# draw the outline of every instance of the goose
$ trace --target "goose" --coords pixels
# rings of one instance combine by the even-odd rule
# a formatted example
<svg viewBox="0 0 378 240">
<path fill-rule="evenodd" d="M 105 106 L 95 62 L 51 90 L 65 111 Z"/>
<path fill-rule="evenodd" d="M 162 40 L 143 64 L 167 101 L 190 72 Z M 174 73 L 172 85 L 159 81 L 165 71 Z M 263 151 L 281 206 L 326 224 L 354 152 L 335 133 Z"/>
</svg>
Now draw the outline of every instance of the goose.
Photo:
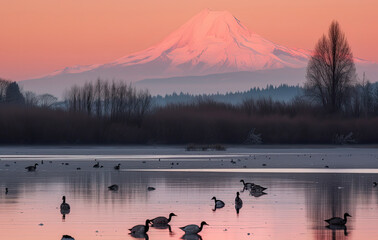
<svg viewBox="0 0 378 240">
<path fill-rule="evenodd" d="M 30 171 L 35 171 L 36 170 L 36 166 L 40 164 L 36 163 L 35 162 L 34 166 L 29 166 L 24 168 L 28 170 L 26 171 L 32 172 Z"/>
<path fill-rule="evenodd" d="M 66 204 L 66 198 L 64 195 L 62 198 L 63 201 L 60 206 L 60 210 L 61 214 L 63 214 L 64 217 L 65 215 L 70 213 L 70 206 L 67 202 Z"/>
<path fill-rule="evenodd" d="M 114 166 L 115 171 L 116 170 L 120 170 L 120 165 L 122 164 L 118 163 L 118 165 Z"/>
<path fill-rule="evenodd" d="M 164 216 L 157 217 L 151 220 L 152 224 L 155 225 L 166 225 L 170 222 L 172 217 L 178 215 L 173 214 L 175 213 L 170 213 L 169 216 L 169 218 L 163 217 Z"/>
<path fill-rule="evenodd" d="M 76 240 L 74 238 L 69 235 L 63 235 L 61 240 Z"/>
<path fill-rule="evenodd" d="M 114 184 L 110 186 L 107 188 L 111 191 L 118 191 L 119 187 L 118 185 Z"/>
<path fill-rule="evenodd" d="M 8 188 L 5 188 L 5 194 L 8 194 Z"/>
<path fill-rule="evenodd" d="M 241 198 L 239 197 L 240 193 L 238 192 L 235 194 L 237 195 L 235 199 L 235 208 L 238 215 L 240 209 L 242 208 L 243 204 L 243 202 Z"/>
<path fill-rule="evenodd" d="M 137 225 L 133 227 L 130 229 L 128 230 L 130 230 L 130 234 L 143 234 L 147 233 L 149 229 L 149 225 L 150 221 L 148 218 L 145 222 L 145 225 Z"/>
<path fill-rule="evenodd" d="M 251 182 L 252 186 L 250 190 L 256 192 L 262 192 L 266 190 L 268 188 L 263 187 L 259 185 L 257 185 L 253 183 L 252 184 Z"/>
<path fill-rule="evenodd" d="M 245 182 L 243 179 L 239 181 L 242 182 L 244 186 L 244 189 L 247 189 L 252 187 L 252 183 L 245 183 Z"/>
<path fill-rule="evenodd" d="M 219 200 L 217 200 L 215 196 L 210 200 L 214 200 L 215 202 L 215 209 L 219 208 L 223 208 L 225 205 L 225 203 L 223 201 Z"/>
<path fill-rule="evenodd" d="M 93 168 L 100 168 L 100 163 L 98 161 L 94 166 L 93 164 Z"/>
<path fill-rule="evenodd" d="M 377 182 L 373 182 L 373 186 L 376 187 L 377 187 L 378 183 Z"/>
<path fill-rule="evenodd" d="M 186 235 L 187 234 L 196 234 L 202 231 L 204 225 L 209 225 L 204 221 L 202 221 L 200 225 L 201 226 L 193 225 L 195 224 L 184 226 L 186 227 L 180 227 L 180 229 L 184 231 Z"/>
<path fill-rule="evenodd" d="M 331 225 L 345 225 L 347 222 L 347 217 L 352 217 L 352 216 L 348 214 L 350 213 L 345 213 L 344 216 L 344 218 L 336 217 L 331 218 L 324 221 Z"/>
</svg>

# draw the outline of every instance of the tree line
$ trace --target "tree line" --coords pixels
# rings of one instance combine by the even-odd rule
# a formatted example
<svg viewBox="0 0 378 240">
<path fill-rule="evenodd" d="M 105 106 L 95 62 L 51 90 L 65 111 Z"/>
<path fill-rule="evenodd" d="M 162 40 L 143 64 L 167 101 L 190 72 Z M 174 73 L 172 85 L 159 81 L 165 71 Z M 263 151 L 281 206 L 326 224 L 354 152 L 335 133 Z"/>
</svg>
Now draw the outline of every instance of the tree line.
<svg viewBox="0 0 378 240">
<path fill-rule="evenodd" d="M 210 144 L 221 143 L 240 144 L 245 143 L 252 130 L 265 143 L 283 144 L 294 143 L 320 143 L 345 142 L 344 136 L 350 137 L 353 132 L 358 143 L 378 143 L 378 84 L 369 82 L 365 74 L 359 82 L 353 60 L 353 55 L 344 34 L 337 22 L 332 22 L 327 36 L 323 36 L 318 42 L 307 67 L 306 83 L 304 87 L 268 87 L 266 91 L 300 92 L 291 101 L 284 101 L 260 96 L 262 90 L 258 89 L 240 93 L 229 93 L 224 95 L 225 99 L 220 101 L 222 94 L 193 96 L 184 94 L 165 96 L 175 100 L 162 105 L 154 103 L 160 97 L 152 97 L 147 90 L 139 90 L 125 82 L 107 81 L 99 79 L 94 82 L 89 82 L 81 86 L 74 86 L 66 91 L 63 102 L 58 103 L 56 98 L 48 94 L 37 95 L 31 92 L 22 92 L 16 82 L 0 80 L 0 143 L 45 143 L 142 144 L 150 143 L 165 144 L 178 144 L 197 143 Z M 229 102 L 223 100 L 239 98 L 237 103 Z M 185 101 L 176 101 L 181 96 Z"/>
<path fill-rule="evenodd" d="M 81 112 L 90 116 L 94 116 L 98 118 L 104 118 L 116 121 L 122 121 L 128 123 L 134 123 L 140 126 L 146 113 L 150 110 L 151 104 L 151 96 L 147 90 L 138 90 L 130 84 L 122 82 L 116 82 L 114 81 L 110 82 L 98 79 L 95 83 L 89 82 L 80 87 L 78 86 L 74 86 L 65 93 L 65 101 L 68 111 L 73 112 Z"/>
</svg>

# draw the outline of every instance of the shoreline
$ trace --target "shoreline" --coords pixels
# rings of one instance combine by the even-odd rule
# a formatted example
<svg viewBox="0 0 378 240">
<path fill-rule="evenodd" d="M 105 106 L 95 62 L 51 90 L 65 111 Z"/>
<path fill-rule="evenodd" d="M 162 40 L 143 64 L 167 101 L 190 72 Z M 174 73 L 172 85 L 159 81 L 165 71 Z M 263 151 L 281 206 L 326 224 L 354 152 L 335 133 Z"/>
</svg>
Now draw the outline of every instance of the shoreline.
<svg viewBox="0 0 378 240">
<path fill-rule="evenodd" d="M 68 146 L 64 147 L 56 146 L 45 147 L 47 146 L 31 147 L 0 147 L 0 172 L 15 169 L 22 170 L 33 162 L 40 164 L 39 169 L 43 171 L 77 171 L 77 167 L 87 171 L 114 171 L 113 166 L 121 162 L 121 169 L 208 169 L 251 169 L 374 169 L 378 169 L 378 148 L 372 147 L 334 147 L 312 148 L 294 148 L 294 145 L 290 148 L 247 148 L 242 146 L 230 147 L 223 151 L 186 151 L 183 146 L 168 147 L 164 146 L 133 146 L 122 147 L 116 146 L 85 146 Z M 95 169 L 91 166 L 100 161 L 104 168 Z"/>
</svg>

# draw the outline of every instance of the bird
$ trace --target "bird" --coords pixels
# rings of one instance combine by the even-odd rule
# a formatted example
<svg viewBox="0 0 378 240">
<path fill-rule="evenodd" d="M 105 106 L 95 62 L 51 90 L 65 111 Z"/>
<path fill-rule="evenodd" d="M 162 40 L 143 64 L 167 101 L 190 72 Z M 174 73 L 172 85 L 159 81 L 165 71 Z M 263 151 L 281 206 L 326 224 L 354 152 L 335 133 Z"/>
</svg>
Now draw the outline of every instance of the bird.
<svg viewBox="0 0 378 240">
<path fill-rule="evenodd" d="M 217 200 L 215 196 L 210 200 L 214 200 L 215 202 L 215 209 L 219 208 L 223 208 L 225 205 L 225 203 L 223 201 L 219 200 Z"/>
<path fill-rule="evenodd" d="M 36 166 L 40 164 L 36 163 L 35 162 L 34 166 L 29 166 L 24 168 L 28 170 L 27 171 L 31 172 L 36 170 Z"/>
<path fill-rule="evenodd" d="M 344 216 L 344 218 L 336 217 L 331 218 L 324 221 L 331 225 L 345 225 L 347 222 L 347 217 L 352 217 L 352 216 L 348 214 L 350 213 L 345 213 Z"/>
<path fill-rule="evenodd" d="M 155 219 L 149 220 L 151 221 L 153 225 L 166 225 L 170 222 L 172 217 L 177 215 L 173 213 L 170 213 L 168 218 L 162 216 L 154 218 Z"/>
<path fill-rule="evenodd" d="M 63 201 L 60 206 L 60 211 L 62 215 L 63 213 L 63 217 L 64 219 L 65 215 L 70 213 L 70 206 L 67 202 L 66 204 L 66 197 L 64 196 L 63 195 L 62 200 Z"/>
<path fill-rule="evenodd" d="M 115 171 L 116 170 L 120 170 L 120 165 L 122 164 L 118 163 L 118 165 L 114 166 Z"/>
<path fill-rule="evenodd" d="M 98 161 L 94 166 L 93 164 L 93 168 L 100 168 L 100 163 Z"/>
<path fill-rule="evenodd" d="M 150 221 L 148 218 L 145 222 L 145 225 L 137 225 L 133 227 L 130 229 L 128 230 L 130 230 L 130 234 L 136 234 L 147 233 L 149 229 L 149 225 Z"/>
<path fill-rule="evenodd" d="M 377 182 L 373 182 L 373 186 L 376 187 L 378 184 Z"/>
<path fill-rule="evenodd" d="M 118 191 L 119 187 L 118 185 L 114 184 L 108 187 L 108 189 L 112 191 Z"/>
<path fill-rule="evenodd" d="M 262 192 L 266 190 L 268 188 L 263 187 L 259 185 L 257 185 L 253 183 L 252 184 L 251 182 L 252 186 L 250 190 L 254 192 Z"/>
<path fill-rule="evenodd" d="M 184 231 L 186 235 L 187 234 L 196 234 L 202 231 L 204 225 L 209 225 L 204 221 L 202 221 L 200 225 L 201 226 L 198 226 L 194 224 L 185 226 L 186 227 L 180 227 L 180 229 Z"/>
<path fill-rule="evenodd" d="M 5 188 L 5 194 L 8 194 L 8 188 Z"/>
<path fill-rule="evenodd" d="M 63 235 L 61 240 L 75 240 L 72 236 L 68 235 Z"/>
<path fill-rule="evenodd" d="M 247 189 L 252 187 L 252 183 L 245 183 L 245 182 L 243 179 L 239 181 L 242 182 L 245 190 L 246 189 Z"/>
<path fill-rule="evenodd" d="M 147 189 L 148 191 L 152 191 L 157 190 L 153 187 L 148 187 Z"/>
<path fill-rule="evenodd" d="M 243 202 L 241 198 L 239 197 L 240 193 L 238 192 L 235 194 L 237 195 L 235 199 L 235 208 L 238 215 L 240 209 L 242 208 L 243 204 Z"/>
</svg>

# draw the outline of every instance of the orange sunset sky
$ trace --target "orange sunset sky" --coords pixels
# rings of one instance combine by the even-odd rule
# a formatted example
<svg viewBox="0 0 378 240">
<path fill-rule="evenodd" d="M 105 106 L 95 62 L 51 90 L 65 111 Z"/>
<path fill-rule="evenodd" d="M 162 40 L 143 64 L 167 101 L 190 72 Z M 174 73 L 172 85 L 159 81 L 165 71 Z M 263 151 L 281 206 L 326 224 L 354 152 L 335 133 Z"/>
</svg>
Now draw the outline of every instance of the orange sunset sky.
<svg viewBox="0 0 378 240">
<path fill-rule="evenodd" d="M 274 42 L 290 47 L 311 49 L 322 34 L 327 31 L 329 24 L 333 19 L 338 20 L 347 36 L 355 56 L 369 60 L 378 62 L 378 0 L 233 0 L 0 0 L 0 78 L 15 80 L 22 80 L 49 73 L 67 66 L 101 63 L 105 63 L 136 51 L 144 49 L 158 42 L 193 16 L 205 8 L 213 10 L 228 10 L 252 31 Z"/>
</svg>

